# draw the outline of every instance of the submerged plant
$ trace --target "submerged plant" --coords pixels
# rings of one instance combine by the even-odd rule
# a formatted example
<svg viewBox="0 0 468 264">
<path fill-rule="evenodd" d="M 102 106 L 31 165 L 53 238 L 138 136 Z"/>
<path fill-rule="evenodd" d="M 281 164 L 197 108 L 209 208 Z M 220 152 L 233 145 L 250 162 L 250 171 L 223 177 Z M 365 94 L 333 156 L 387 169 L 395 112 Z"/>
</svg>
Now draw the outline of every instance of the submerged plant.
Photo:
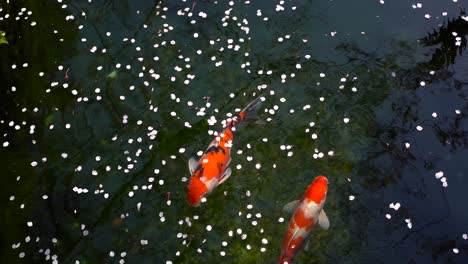
<svg viewBox="0 0 468 264">
<path fill-rule="evenodd" d="M 6 33 L 4 31 L 0 31 L 0 45 L 6 43 L 4 44 L 8 44 L 8 40 L 7 42 L 5 35 L 6 37 Z"/>
</svg>

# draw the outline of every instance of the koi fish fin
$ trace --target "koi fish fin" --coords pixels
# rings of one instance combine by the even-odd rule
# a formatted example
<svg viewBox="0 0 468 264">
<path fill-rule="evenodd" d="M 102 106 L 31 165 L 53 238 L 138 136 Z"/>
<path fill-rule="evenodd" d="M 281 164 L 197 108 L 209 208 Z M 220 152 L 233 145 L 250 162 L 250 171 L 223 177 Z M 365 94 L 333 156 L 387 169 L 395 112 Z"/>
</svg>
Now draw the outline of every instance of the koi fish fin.
<svg viewBox="0 0 468 264">
<path fill-rule="evenodd" d="M 250 123 L 259 124 L 265 124 L 264 120 L 259 120 L 257 114 L 258 109 L 265 99 L 264 97 L 260 96 L 259 96 L 245 107 L 239 114 L 240 117 L 242 121 L 246 121 Z"/>
<path fill-rule="evenodd" d="M 283 211 L 289 213 L 294 213 L 296 209 L 299 205 L 300 204 L 300 200 L 296 200 L 291 202 L 290 202 L 286 204 L 283 208 Z"/>
<path fill-rule="evenodd" d="M 306 243 L 305 241 L 304 251 L 308 252 L 310 249 L 311 239 L 309 238 L 311 237 L 307 238 Z"/>
<path fill-rule="evenodd" d="M 228 168 L 224 171 L 223 176 L 222 174 L 220 181 L 216 184 L 219 185 L 223 183 L 230 177 L 232 172 L 231 168 Z"/>
<path fill-rule="evenodd" d="M 198 162 L 192 157 L 191 157 L 188 162 L 188 163 L 190 174 L 193 174 L 196 169 L 198 165 Z"/>
<path fill-rule="evenodd" d="M 322 210 L 319 215 L 318 223 L 321 228 L 325 230 L 328 230 L 330 225 L 328 218 L 324 210 Z"/>
</svg>

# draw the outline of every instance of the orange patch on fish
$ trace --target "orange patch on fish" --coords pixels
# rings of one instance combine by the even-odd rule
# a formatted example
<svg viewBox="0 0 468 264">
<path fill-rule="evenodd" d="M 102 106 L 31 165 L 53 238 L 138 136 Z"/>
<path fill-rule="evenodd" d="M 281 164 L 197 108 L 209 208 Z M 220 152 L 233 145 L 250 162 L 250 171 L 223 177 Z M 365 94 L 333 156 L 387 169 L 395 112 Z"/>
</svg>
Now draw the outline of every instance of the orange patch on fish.
<svg viewBox="0 0 468 264">
<path fill-rule="evenodd" d="M 325 198 L 327 190 L 328 180 L 323 176 L 318 176 L 316 180 L 310 185 L 306 191 L 304 196 L 306 197 L 308 202 L 314 201 L 316 204 L 320 204 L 323 199 Z"/>
<path fill-rule="evenodd" d="M 294 220 L 296 224 L 299 228 L 304 228 L 308 229 L 312 227 L 314 223 L 314 220 L 311 216 L 310 218 L 306 217 L 303 210 L 298 210 L 294 215 Z"/>
<path fill-rule="evenodd" d="M 239 116 L 241 120 L 245 119 L 245 112 L 241 112 L 240 111 Z"/>
<path fill-rule="evenodd" d="M 291 259 L 302 246 L 305 240 L 304 236 L 299 236 L 291 240 L 289 239 L 284 241 L 287 243 L 282 247 L 287 250 L 282 252 L 282 254 L 279 260 L 279 263 L 283 264 L 285 262 L 291 263 Z M 292 231 L 289 235 L 288 233 L 288 238 L 292 238 Z"/>
<path fill-rule="evenodd" d="M 196 205 L 200 203 L 201 199 L 201 198 L 208 190 L 207 186 L 198 178 L 200 177 L 192 177 L 192 178 L 189 184 L 188 202 L 192 205 Z"/>
<path fill-rule="evenodd" d="M 293 249 L 299 250 L 297 249 L 301 248 L 302 244 L 304 243 L 305 239 L 303 236 L 298 236 L 298 237 L 292 240 L 290 244 L 290 248 Z"/>
<path fill-rule="evenodd" d="M 208 180 L 210 180 L 215 177 L 221 175 L 223 168 L 224 170 L 223 166 L 220 166 L 221 162 L 218 162 L 226 159 L 226 158 L 224 154 L 220 152 L 216 152 L 218 153 L 207 153 L 204 158 L 209 160 L 210 162 L 205 163 L 203 167 L 203 176 Z"/>
</svg>

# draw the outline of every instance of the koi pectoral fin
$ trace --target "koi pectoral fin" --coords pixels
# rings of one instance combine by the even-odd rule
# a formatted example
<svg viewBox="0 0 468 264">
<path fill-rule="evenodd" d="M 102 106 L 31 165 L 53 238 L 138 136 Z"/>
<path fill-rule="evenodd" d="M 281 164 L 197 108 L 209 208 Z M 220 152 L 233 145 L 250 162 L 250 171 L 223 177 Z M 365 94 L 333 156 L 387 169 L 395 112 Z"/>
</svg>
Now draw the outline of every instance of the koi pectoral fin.
<svg viewBox="0 0 468 264">
<path fill-rule="evenodd" d="M 198 165 L 198 162 L 192 157 L 191 157 L 188 162 L 189 170 L 192 175 L 196 169 Z"/>
<path fill-rule="evenodd" d="M 299 206 L 300 202 L 300 200 L 296 200 L 291 202 L 290 202 L 285 205 L 282 210 L 285 212 L 290 213 L 294 213 L 298 206 Z"/>
<path fill-rule="evenodd" d="M 322 210 L 319 215 L 318 223 L 321 228 L 325 230 L 328 230 L 330 225 L 328 218 L 324 210 Z"/>
<path fill-rule="evenodd" d="M 307 238 L 306 243 L 305 241 L 304 251 L 308 252 L 309 250 L 310 252 L 311 243 L 311 239 L 309 238 L 311 237 Z"/>
<path fill-rule="evenodd" d="M 217 185 L 219 185 L 226 181 L 231 175 L 232 171 L 231 168 L 227 168 L 224 172 L 223 175 L 222 175 L 220 180 Z"/>
</svg>

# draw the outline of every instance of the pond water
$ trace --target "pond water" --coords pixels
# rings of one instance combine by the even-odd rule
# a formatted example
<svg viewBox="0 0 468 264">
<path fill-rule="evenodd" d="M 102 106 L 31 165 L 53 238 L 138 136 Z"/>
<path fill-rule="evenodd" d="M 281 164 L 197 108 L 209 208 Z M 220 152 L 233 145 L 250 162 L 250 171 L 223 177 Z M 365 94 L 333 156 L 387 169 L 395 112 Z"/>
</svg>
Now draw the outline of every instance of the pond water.
<svg viewBox="0 0 468 264">
<path fill-rule="evenodd" d="M 281 211 L 286 203 L 299 199 L 316 175 L 327 175 L 329 186 L 325 208 L 331 225 L 329 230 L 313 230 L 310 246 L 297 254 L 293 263 L 468 263 L 468 211 L 466 207 L 468 182 L 468 64 L 467 53 L 468 17 L 465 13 L 466 0 L 373 1 L 253 1 L 172 0 L 168 1 L 105 1 L 89 0 L 51 1 L 3 0 L 0 4 L 0 107 L 1 223 L 0 252 L 5 263 L 277 263 L 291 214 Z M 187 163 L 192 156 L 198 159 L 214 137 L 213 132 L 223 130 L 222 120 L 237 112 L 259 95 L 265 99 L 258 113 L 266 124 L 240 124 L 234 136 L 231 165 L 231 178 L 216 188 L 198 208 L 187 204 L 187 190 L 190 174 Z"/>
</svg>

